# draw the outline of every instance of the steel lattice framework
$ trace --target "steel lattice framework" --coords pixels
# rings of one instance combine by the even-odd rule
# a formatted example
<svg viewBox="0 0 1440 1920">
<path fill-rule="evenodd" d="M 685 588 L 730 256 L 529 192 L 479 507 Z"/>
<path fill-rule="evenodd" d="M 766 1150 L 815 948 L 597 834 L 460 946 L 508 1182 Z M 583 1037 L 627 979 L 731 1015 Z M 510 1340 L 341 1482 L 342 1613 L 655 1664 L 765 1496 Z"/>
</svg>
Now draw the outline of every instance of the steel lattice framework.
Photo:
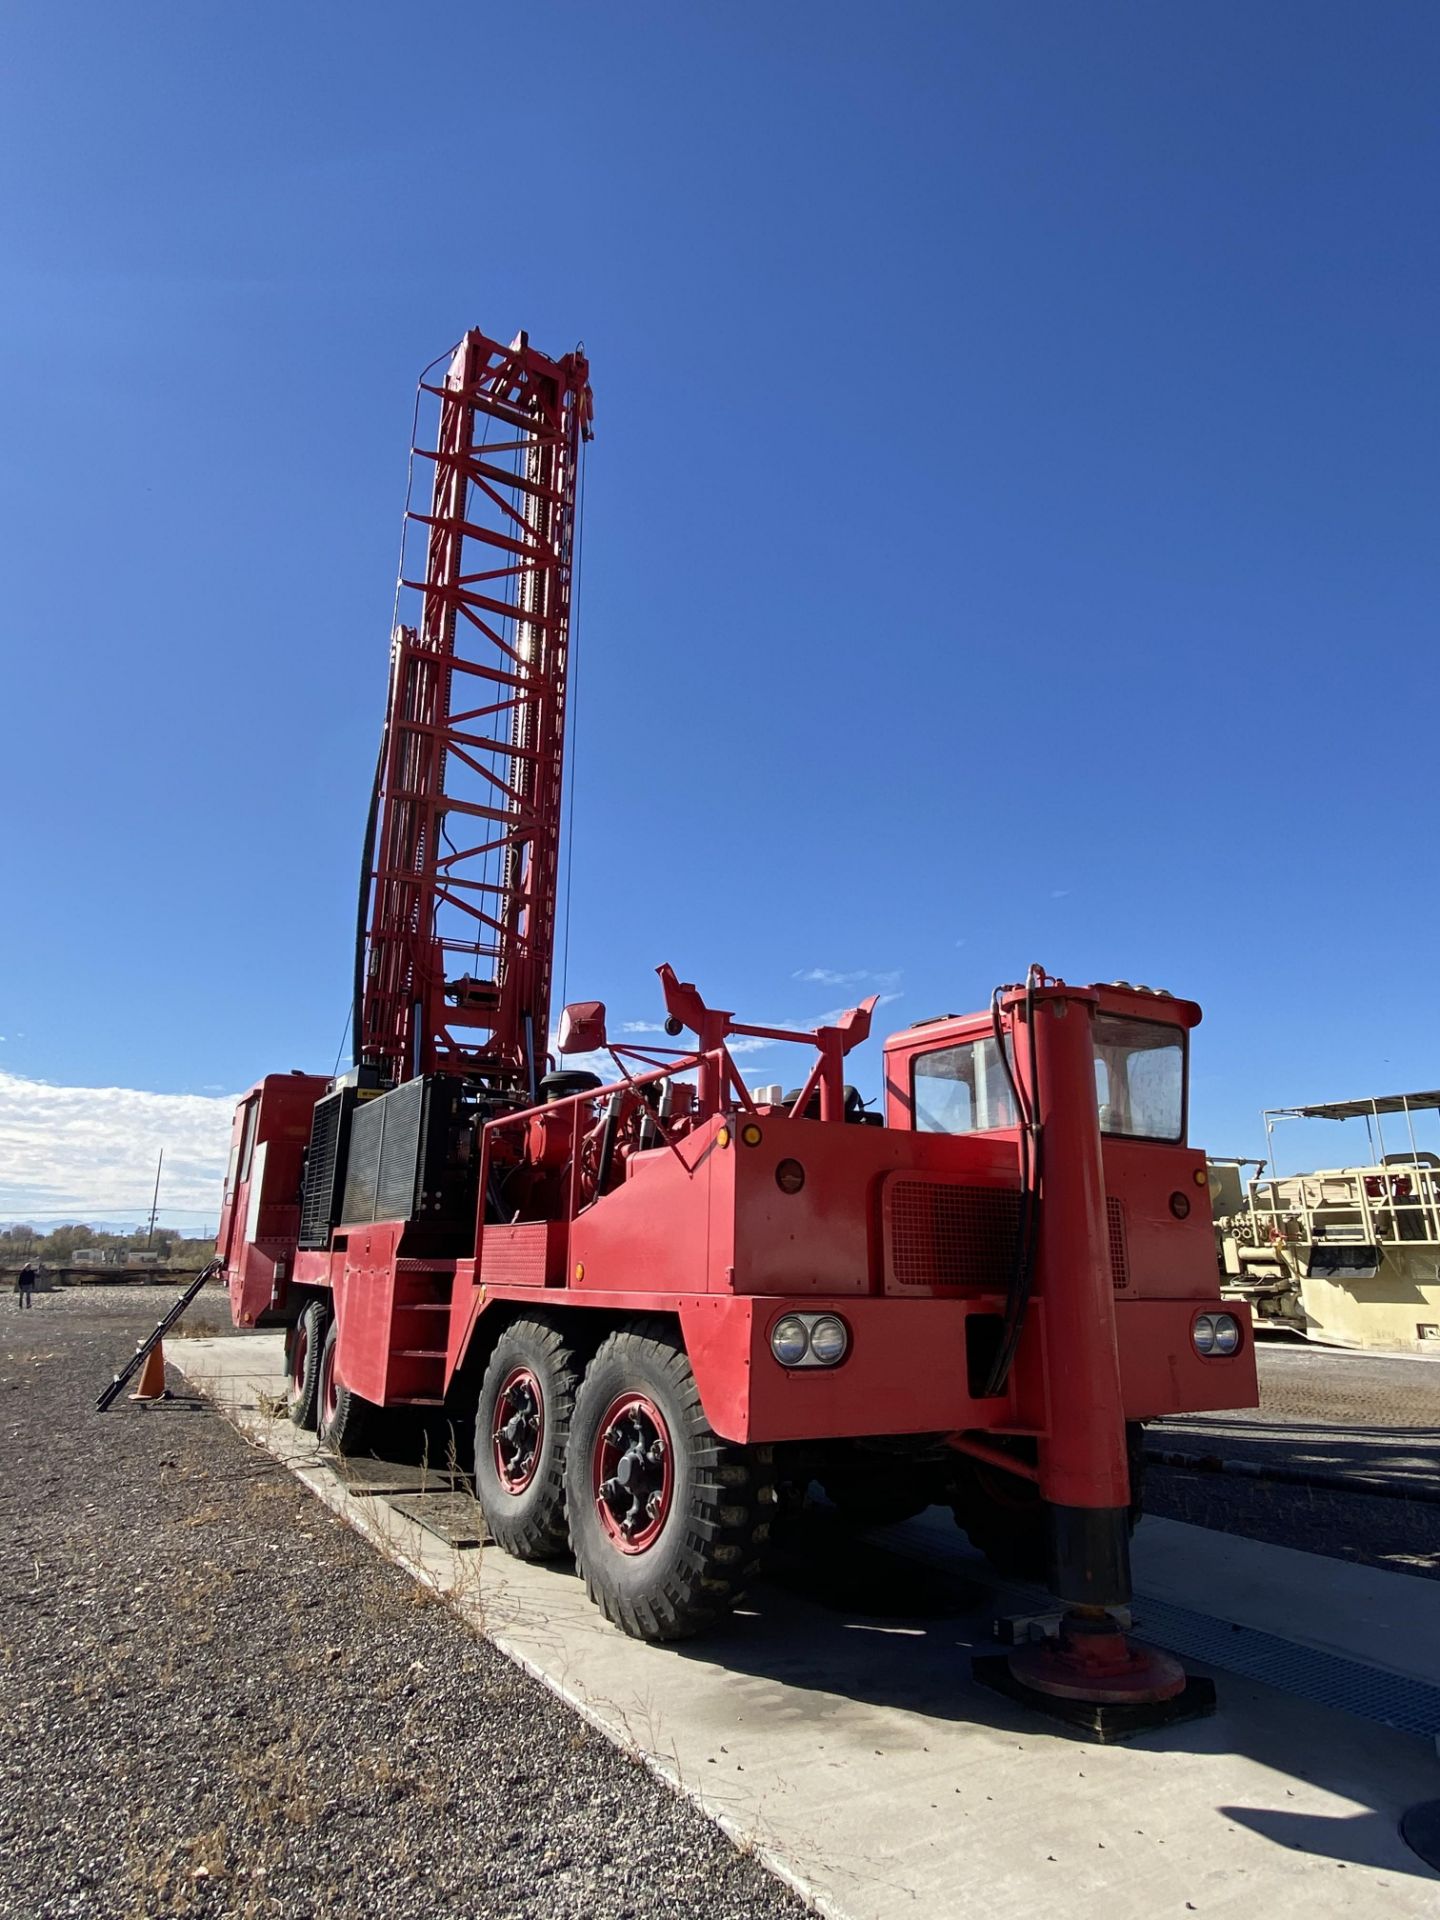
<svg viewBox="0 0 1440 1920">
<path fill-rule="evenodd" d="M 429 513 L 407 508 L 407 532 L 424 528 L 425 577 L 411 580 L 402 556 L 402 591 L 420 596 L 416 625 L 398 625 L 393 635 L 389 697 L 366 855 L 356 1057 L 390 1085 L 431 1070 L 463 1073 L 501 1091 L 533 1095 L 546 1048 L 556 916 L 572 574 L 577 532 L 576 494 L 582 442 L 591 436 L 591 396 L 583 351 L 552 360 L 531 348 L 524 333 L 506 347 L 473 330 L 458 346 L 441 384 L 420 386 L 438 407 L 434 444 L 413 449 L 435 474 Z"/>
</svg>

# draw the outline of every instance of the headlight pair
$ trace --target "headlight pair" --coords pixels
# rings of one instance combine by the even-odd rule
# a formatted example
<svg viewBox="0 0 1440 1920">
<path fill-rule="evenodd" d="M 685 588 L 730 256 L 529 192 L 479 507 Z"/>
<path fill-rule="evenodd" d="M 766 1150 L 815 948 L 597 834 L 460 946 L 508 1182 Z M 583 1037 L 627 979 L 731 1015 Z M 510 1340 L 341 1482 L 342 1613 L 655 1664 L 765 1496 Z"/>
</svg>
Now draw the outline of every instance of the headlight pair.
<svg viewBox="0 0 1440 1920">
<path fill-rule="evenodd" d="M 770 1342 L 773 1355 L 779 1364 L 787 1368 L 817 1367 L 826 1368 L 837 1366 L 844 1358 L 850 1345 L 850 1334 L 845 1322 L 833 1313 L 809 1314 L 788 1312 L 777 1321 L 771 1331 Z"/>
<path fill-rule="evenodd" d="M 1241 1331 L 1239 1321 L 1227 1312 L 1199 1315 L 1192 1325 L 1192 1341 L 1197 1352 L 1204 1357 L 1233 1355 L 1241 1344 Z"/>
</svg>

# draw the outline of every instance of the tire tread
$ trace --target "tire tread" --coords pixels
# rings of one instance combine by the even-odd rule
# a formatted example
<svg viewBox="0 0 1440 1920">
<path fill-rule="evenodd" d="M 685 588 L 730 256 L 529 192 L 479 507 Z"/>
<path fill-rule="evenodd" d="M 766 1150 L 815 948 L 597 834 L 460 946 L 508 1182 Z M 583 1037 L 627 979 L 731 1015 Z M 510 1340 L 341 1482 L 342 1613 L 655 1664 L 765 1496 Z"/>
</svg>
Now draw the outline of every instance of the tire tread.
<svg viewBox="0 0 1440 1920">
<path fill-rule="evenodd" d="M 708 1425 L 688 1358 L 679 1339 L 629 1327 L 611 1334 L 599 1347 L 576 1401 L 574 1431 L 581 1443 L 571 1466 L 570 1540 L 590 1599 L 612 1623 L 631 1636 L 652 1642 L 685 1639 L 713 1625 L 738 1603 L 759 1567 L 758 1546 L 768 1528 L 773 1476 L 773 1450 L 767 1447 L 745 1447 L 721 1440 Z M 635 1368 L 651 1368 L 665 1381 L 673 1405 L 664 1409 L 675 1447 L 687 1449 L 693 1477 L 689 1513 L 682 1516 L 684 1533 L 664 1578 L 642 1594 L 632 1594 L 607 1576 L 614 1555 L 588 1553 L 583 1529 L 578 1526 L 572 1493 L 583 1479 L 589 1497 L 588 1428 L 604 1409 L 596 1403 L 612 1391 L 599 1383 L 607 1364 L 619 1358 Z"/>
</svg>

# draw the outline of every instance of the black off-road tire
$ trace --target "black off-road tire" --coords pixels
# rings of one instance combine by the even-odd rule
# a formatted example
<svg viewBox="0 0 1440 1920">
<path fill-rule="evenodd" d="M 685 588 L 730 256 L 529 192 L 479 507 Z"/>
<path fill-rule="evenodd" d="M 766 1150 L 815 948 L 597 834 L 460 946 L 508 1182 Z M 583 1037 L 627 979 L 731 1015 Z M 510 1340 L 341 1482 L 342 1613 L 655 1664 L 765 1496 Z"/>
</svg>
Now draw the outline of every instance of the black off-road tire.
<svg viewBox="0 0 1440 1920">
<path fill-rule="evenodd" d="M 336 1371 L 336 1352 L 338 1341 L 338 1318 L 331 1315 L 322 1348 L 317 1399 L 317 1430 L 321 1441 L 342 1456 L 355 1456 L 367 1452 L 380 1410 L 343 1384 Z"/>
<path fill-rule="evenodd" d="M 1044 1584 L 1050 1575 L 1050 1540 L 1048 1510 L 1034 1482 L 958 1455 L 951 1503 L 957 1522 L 999 1575 Z M 1129 1531 L 1132 1536 L 1143 1515 L 1143 1430 L 1139 1422 L 1129 1422 L 1126 1429 L 1128 1470 L 1130 1483 Z M 1033 1466 L 1035 1456 L 1034 1443 L 1015 1442 L 1016 1452 Z"/>
<path fill-rule="evenodd" d="M 589 1596 L 609 1620 L 629 1635 L 650 1642 L 681 1640 L 711 1627 L 737 1604 L 757 1572 L 769 1533 L 773 1499 L 773 1449 L 741 1446 L 721 1440 L 706 1422 L 690 1364 L 677 1334 L 632 1328 L 608 1336 L 586 1371 L 576 1402 L 566 1472 L 567 1517 L 572 1548 Z M 670 1437 L 671 1489 L 657 1536 L 642 1552 L 623 1552 L 602 1521 L 596 1470 L 609 1412 L 620 1397 L 641 1394 L 661 1415 Z"/>
<path fill-rule="evenodd" d="M 562 1331 L 548 1320 L 521 1318 L 501 1333 L 483 1376 L 476 1416 L 474 1462 L 475 1491 L 493 1541 L 505 1552 L 521 1560 L 542 1561 L 565 1554 L 569 1545 L 564 1506 L 566 1457 L 581 1370 L 580 1361 Z M 535 1383 L 540 1418 L 529 1476 L 518 1492 L 505 1485 L 496 1456 L 495 1417 L 508 1383 L 523 1372 Z M 509 1397 L 513 1415 L 516 1402 L 513 1392 Z"/>
<path fill-rule="evenodd" d="M 317 1427 L 321 1362 L 329 1315 L 328 1303 L 315 1299 L 307 1304 L 287 1335 L 286 1358 L 289 1382 L 288 1409 L 290 1420 L 303 1430 L 313 1431 Z"/>
</svg>

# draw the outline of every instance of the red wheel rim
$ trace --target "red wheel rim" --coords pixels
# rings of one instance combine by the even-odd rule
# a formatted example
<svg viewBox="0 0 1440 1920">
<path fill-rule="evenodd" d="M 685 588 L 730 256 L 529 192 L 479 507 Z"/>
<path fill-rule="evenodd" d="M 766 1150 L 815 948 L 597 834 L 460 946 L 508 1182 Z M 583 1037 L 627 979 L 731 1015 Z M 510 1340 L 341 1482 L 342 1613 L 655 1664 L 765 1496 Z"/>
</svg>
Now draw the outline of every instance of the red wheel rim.
<svg viewBox="0 0 1440 1920">
<path fill-rule="evenodd" d="M 293 1328 L 291 1370 L 291 1385 L 296 1396 L 304 1392 L 306 1365 L 308 1355 L 308 1332 L 304 1316 Z"/>
<path fill-rule="evenodd" d="M 666 1421 L 658 1406 L 645 1394 L 628 1393 L 615 1397 L 602 1419 L 592 1457 L 592 1482 L 597 1512 L 609 1540 L 620 1551 L 630 1555 L 646 1552 L 660 1536 L 668 1520 L 673 1498 L 673 1449 Z"/>
<path fill-rule="evenodd" d="M 542 1453 L 545 1426 L 543 1400 L 539 1380 L 530 1368 L 522 1366 L 512 1369 L 502 1384 L 492 1418 L 491 1442 L 494 1465 L 502 1489 L 513 1496 L 521 1495 L 534 1480 Z"/>
</svg>

